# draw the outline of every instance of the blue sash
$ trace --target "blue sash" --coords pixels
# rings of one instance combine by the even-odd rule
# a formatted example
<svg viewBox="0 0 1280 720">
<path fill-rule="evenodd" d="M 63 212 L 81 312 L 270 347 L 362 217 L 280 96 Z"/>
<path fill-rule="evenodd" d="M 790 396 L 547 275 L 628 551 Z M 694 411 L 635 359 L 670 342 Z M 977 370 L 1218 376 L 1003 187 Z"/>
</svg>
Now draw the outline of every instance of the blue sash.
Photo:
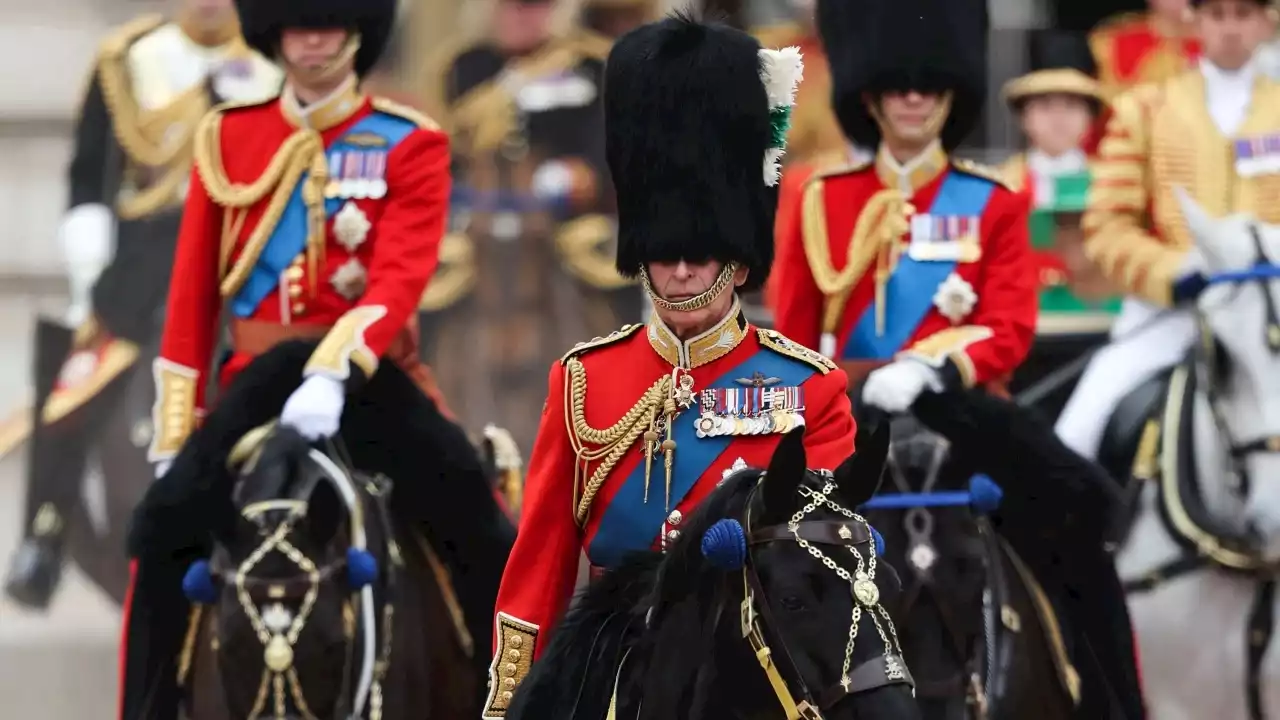
<svg viewBox="0 0 1280 720">
<path fill-rule="evenodd" d="M 653 464 L 648 503 L 644 499 L 645 465 L 643 458 L 628 476 L 603 512 L 600 524 L 587 552 L 593 564 L 604 567 L 617 567 L 628 553 L 649 550 L 653 545 L 668 514 L 666 507 L 665 469 L 661 455 L 657 455 Z M 674 509 L 738 436 L 696 437 L 697 412 L 694 408 L 677 417 L 671 438 L 676 442 L 669 508 Z M 762 347 L 743 363 L 727 371 L 707 388 L 738 388 L 737 379 L 751 376 L 755 372 L 782 380 L 779 386 L 798 387 L 816 372 L 812 366 Z"/>
<path fill-rule="evenodd" d="M 876 336 L 876 309 L 874 301 L 864 310 L 840 355 L 843 359 L 879 360 L 891 358 L 905 346 L 934 306 L 933 298 L 937 289 L 954 270 L 958 263 L 948 260 L 918 261 L 903 253 L 886 285 L 884 335 Z M 928 211 L 929 215 L 936 217 L 960 216 L 981 217 L 995 187 L 992 181 L 949 169 L 948 174 Z"/>
<path fill-rule="evenodd" d="M 277 224 L 257 260 L 248 278 L 232 299 L 231 308 L 237 317 L 251 317 L 262 302 L 278 285 L 282 273 L 306 247 L 308 214 L 301 192 L 310 172 L 304 172 L 289 199 Z M 330 146 L 327 152 L 329 159 L 339 157 L 345 152 L 357 152 L 364 148 L 344 142 L 348 137 L 359 134 L 374 134 L 387 140 L 387 147 L 378 149 L 389 152 L 410 134 L 417 125 L 406 119 L 379 112 L 374 112 L 357 122 Z M 344 203 L 343 198 L 325 198 L 326 219 L 332 219 Z"/>
</svg>

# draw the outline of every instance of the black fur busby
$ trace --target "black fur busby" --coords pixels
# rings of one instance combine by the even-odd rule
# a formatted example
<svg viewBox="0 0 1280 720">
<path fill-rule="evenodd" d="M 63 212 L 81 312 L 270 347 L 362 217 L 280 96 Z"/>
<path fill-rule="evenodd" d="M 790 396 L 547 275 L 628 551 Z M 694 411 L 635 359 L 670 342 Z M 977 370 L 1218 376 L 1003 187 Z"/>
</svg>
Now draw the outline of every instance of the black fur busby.
<svg viewBox="0 0 1280 720">
<path fill-rule="evenodd" d="M 348 28 L 359 32 L 361 41 L 355 62 L 356 73 L 363 76 L 377 63 L 388 41 L 395 23 L 398 0 L 235 0 L 239 15 L 244 38 L 248 44 L 268 58 L 277 58 L 281 33 L 285 28 Z"/>
<path fill-rule="evenodd" d="M 1066 94 L 1083 96 L 1099 106 L 1103 97 L 1101 88 L 1097 80 L 1097 66 L 1086 35 L 1080 33 L 1050 29 L 1033 31 L 1028 38 L 1028 52 L 1031 69 L 1027 74 L 1010 81 L 1004 88 L 1005 99 L 1018 110 L 1029 97 L 1047 94 Z"/>
<path fill-rule="evenodd" d="M 987 0 L 817 0 L 817 24 L 831 67 L 833 109 L 846 136 L 860 146 L 875 148 L 880 142 L 880 130 L 865 102 L 865 96 L 894 90 L 952 91 L 952 109 L 940 137 L 947 150 L 956 147 L 970 131 L 980 115 L 987 91 L 987 45 L 988 19 Z"/>
<path fill-rule="evenodd" d="M 626 277 L 635 277 L 646 262 L 707 261 L 736 262 L 750 270 L 744 291 L 762 287 L 772 263 L 775 190 L 766 184 L 762 164 L 771 143 L 769 98 L 760 76 L 759 43 L 750 35 L 723 25 L 701 23 L 680 14 L 631 30 L 616 42 L 606 63 L 604 101 L 607 158 L 617 196 L 619 235 L 616 267 Z"/>
</svg>

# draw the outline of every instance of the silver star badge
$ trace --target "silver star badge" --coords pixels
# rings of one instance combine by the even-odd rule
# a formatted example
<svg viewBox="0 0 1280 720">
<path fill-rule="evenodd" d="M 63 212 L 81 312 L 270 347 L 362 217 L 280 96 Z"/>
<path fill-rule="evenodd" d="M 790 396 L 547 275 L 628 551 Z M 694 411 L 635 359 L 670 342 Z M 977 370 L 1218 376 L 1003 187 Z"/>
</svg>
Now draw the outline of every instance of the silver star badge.
<svg viewBox="0 0 1280 720">
<path fill-rule="evenodd" d="M 335 216 L 333 222 L 333 229 L 338 243 L 350 252 L 352 252 L 365 241 L 371 228 L 371 224 L 364 212 L 352 201 L 348 201 Z"/>
<path fill-rule="evenodd" d="M 367 283 L 367 272 L 363 265 L 355 258 L 351 258 L 334 272 L 330 279 L 331 284 L 337 292 L 349 301 L 354 301 L 364 293 Z"/>
</svg>

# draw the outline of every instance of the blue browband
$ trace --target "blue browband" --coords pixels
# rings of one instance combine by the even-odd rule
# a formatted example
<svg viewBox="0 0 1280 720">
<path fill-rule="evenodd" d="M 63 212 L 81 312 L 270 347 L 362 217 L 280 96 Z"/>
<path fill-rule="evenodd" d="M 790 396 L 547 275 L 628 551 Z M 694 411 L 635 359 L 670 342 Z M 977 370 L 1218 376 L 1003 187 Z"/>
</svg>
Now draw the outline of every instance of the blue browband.
<svg viewBox="0 0 1280 720">
<path fill-rule="evenodd" d="M 1207 277 L 1206 281 L 1208 285 L 1223 284 L 1231 284 L 1259 280 L 1280 279 L 1280 265 L 1262 263 L 1243 270 L 1217 273 Z"/>
<path fill-rule="evenodd" d="M 999 506 L 1004 492 L 992 479 L 985 475 L 976 475 L 970 481 L 968 491 L 946 491 L 919 493 L 880 494 L 875 496 L 862 506 L 862 510 L 897 510 L 928 507 L 971 507 L 976 513 L 984 515 L 995 511 Z"/>
</svg>

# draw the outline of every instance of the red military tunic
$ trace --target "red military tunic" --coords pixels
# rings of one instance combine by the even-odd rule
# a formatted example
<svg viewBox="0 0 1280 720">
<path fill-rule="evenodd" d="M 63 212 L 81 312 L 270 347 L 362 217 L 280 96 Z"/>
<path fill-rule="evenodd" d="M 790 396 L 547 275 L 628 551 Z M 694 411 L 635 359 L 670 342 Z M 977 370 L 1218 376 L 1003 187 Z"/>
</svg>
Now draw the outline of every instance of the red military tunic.
<svg viewBox="0 0 1280 720">
<path fill-rule="evenodd" d="M 853 452 L 855 431 L 844 373 L 827 360 L 771 331 L 750 326 L 736 305 L 719 325 L 684 344 L 654 316 L 648 326 L 634 325 L 576 348 L 551 367 L 547 399 L 529 467 L 518 536 L 503 576 L 496 608 L 495 657 L 484 718 L 504 717 L 512 693 L 549 641 L 548 634 L 566 609 L 573 593 L 582 551 L 595 567 L 616 567 L 627 552 L 647 550 L 679 532 L 681 522 L 733 467 L 766 467 L 783 429 L 804 419 L 808 465 L 833 470 Z M 696 404 L 671 421 L 674 464 L 668 498 L 663 454 L 655 454 L 646 484 L 642 432 L 648 428 L 648 411 L 632 433 L 621 428 L 616 442 L 621 454 L 610 470 L 600 468 L 612 438 L 592 434 L 583 424 L 606 434 L 638 405 L 648 409 L 668 398 L 674 372 L 677 385 L 689 377 Z M 733 409 L 768 407 L 767 392 L 773 399 L 774 417 L 787 416 L 763 433 L 698 436 L 698 425 L 733 416 Z"/>
<path fill-rule="evenodd" d="M 372 376 L 381 357 L 409 333 L 418 302 L 437 263 L 449 192 L 448 139 L 430 120 L 403 106 L 358 94 L 353 81 L 330 98 L 302 110 L 287 89 L 278 99 L 255 105 L 218 108 L 205 118 L 196 137 L 196 158 L 177 248 L 160 355 L 154 366 L 158 392 L 151 460 L 165 460 L 178 451 L 205 405 L 204 394 L 220 309 L 228 303 L 235 353 L 221 370 L 223 383 L 274 342 L 287 337 L 324 337 L 305 371 L 343 379 Z"/>
<path fill-rule="evenodd" d="M 836 358 L 869 367 L 904 356 L 916 357 L 940 369 L 967 387 L 1002 380 L 1022 362 L 1033 340 L 1037 313 L 1037 274 L 1028 239 L 1028 196 L 1008 189 L 993 171 L 949 158 L 937 144 L 902 174 L 882 149 L 873 162 L 819 175 L 805 182 L 784 178 L 778 215 L 774 305 L 775 325 L 785 335 Z"/>
</svg>

